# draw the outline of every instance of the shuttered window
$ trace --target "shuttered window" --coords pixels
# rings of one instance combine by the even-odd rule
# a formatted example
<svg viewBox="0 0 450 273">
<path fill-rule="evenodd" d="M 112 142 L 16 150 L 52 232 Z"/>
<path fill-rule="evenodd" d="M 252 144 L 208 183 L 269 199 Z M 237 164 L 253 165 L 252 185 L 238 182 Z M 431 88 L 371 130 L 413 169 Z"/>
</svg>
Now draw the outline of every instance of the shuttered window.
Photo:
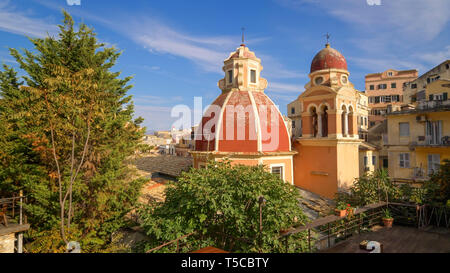
<svg viewBox="0 0 450 273">
<path fill-rule="evenodd" d="M 429 154 L 428 157 L 428 174 L 430 174 L 430 175 L 439 171 L 440 167 L 440 154 Z"/>
<path fill-rule="evenodd" d="M 399 122 L 399 129 L 400 135 L 401 137 L 405 137 L 409 136 L 410 133 L 409 128 L 409 123 L 405 122 L 401 122 L 400 124 Z"/>
<path fill-rule="evenodd" d="M 399 166 L 402 168 L 409 168 L 410 166 L 410 162 L 409 153 L 400 153 L 399 156 Z"/>
</svg>

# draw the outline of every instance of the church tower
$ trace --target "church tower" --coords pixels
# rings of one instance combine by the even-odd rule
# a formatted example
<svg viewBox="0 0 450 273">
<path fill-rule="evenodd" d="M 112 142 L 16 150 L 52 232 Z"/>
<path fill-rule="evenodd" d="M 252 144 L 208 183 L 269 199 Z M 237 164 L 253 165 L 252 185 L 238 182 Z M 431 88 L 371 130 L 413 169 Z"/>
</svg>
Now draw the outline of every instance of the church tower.
<svg viewBox="0 0 450 273">
<path fill-rule="evenodd" d="M 302 108 L 301 116 L 302 132 L 301 137 L 295 138 L 293 145 L 298 154 L 294 156 L 294 179 L 295 185 L 326 197 L 331 198 L 340 190 L 348 188 L 359 175 L 358 156 L 358 150 L 360 142 L 358 134 L 356 109 L 357 105 L 358 92 L 350 81 L 345 58 L 342 54 L 327 43 L 324 49 L 317 53 L 312 62 L 309 76 L 310 80 L 305 86 L 305 91 L 296 99 Z"/>
<path fill-rule="evenodd" d="M 260 76 L 262 69 L 261 60 L 242 43 L 223 63 L 224 78 L 219 80 L 218 85 L 222 92 L 208 108 L 203 116 L 196 133 L 195 151 L 191 152 L 194 159 L 194 168 L 202 168 L 208 160 L 222 160 L 226 158 L 231 160 L 233 164 L 241 164 L 252 165 L 263 164 L 267 166 L 270 171 L 279 175 L 285 181 L 293 184 L 293 155 L 296 153 L 291 150 L 291 144 L 288 131 L 284 120 L 278 109 L 264 91 L 267 86 L 267 80 Z"/>
</svg>

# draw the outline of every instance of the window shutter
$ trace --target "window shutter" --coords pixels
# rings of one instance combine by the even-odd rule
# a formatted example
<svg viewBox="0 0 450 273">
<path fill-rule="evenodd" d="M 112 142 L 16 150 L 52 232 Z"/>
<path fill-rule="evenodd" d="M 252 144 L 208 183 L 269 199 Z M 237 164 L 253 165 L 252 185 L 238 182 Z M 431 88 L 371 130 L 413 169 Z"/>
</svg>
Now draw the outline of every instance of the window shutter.
<svg viewBox="0 0 450 273">
<path fill-rule="evenodd" d="M 429 101 L 433 101 L 433 95 L 431 93 L 429 96 Z"/>
<path fill-rule="evenodd" d="M 448 98 L 448 94 L 449 93 L 445 92 L 443 94 L 443 99 L 445 102 Z"/>
</svg>

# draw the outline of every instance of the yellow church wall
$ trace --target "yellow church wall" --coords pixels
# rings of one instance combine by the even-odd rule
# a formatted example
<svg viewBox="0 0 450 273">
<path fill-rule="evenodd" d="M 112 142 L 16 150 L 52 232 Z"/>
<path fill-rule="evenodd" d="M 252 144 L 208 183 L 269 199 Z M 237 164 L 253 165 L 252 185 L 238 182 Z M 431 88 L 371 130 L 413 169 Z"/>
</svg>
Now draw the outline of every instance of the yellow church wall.
<svg viewBox="0 0 450 273">
<path fill-rule="evenodd" d="M 292 170 L 293 165 L 292 161 L 292 157 L 288 158 L 284 158 L 280 157 L 280 158 L 269 159 L 265 158 L 262 159 L 262 164 L 270 168 L 270 167 L 275 166 L 282 166 L 283 168 L 283 173 L 284 171 L 283 177 L 285 181 L 291 184 L 293 184 L 293 176 L 292 178 L 293 172 L 293 168 Z"/>
<path fill-rule="evenodd" d="M 358 145 L 351 143 L 337 143 L 337 161 L 338 173 L 337 175 L 338 189 L 343 190 L 348 189 L 354 182 L 355 178 L 359 177 L 359 164 L 356 163 L 359 162 L 359 152 Z"/>
<path fill-rule="evenodd" d="M 336 146 L 315 146 L 303 145 L 295 141 L 294 147 L 299 153 L 295 155 L 293 160 L 294 168 L 294 184 L 299 187 L 329 198 L 333 198 L 337 192 L 338 188 L 336 153 Z"/>
</svg>

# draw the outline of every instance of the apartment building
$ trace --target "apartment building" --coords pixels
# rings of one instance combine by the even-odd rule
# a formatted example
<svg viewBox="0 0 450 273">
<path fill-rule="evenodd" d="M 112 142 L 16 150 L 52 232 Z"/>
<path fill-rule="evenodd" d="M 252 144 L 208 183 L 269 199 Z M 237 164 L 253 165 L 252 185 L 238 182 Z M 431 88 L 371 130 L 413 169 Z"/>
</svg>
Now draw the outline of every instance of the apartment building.
<svg viewBox="0 0 450 273">
<path fill-rule="evenodd" d="M 444 80 L 440 79 L 426 86 L 424 99 L 419 100 L 413 105 L 406 106 L 400 111 L 392 112 L 387 115 L 388 133 L 388 140 L 389 174 L 395 180 L 403 180 L 422 181 L 428 179 L 432 173 L 438 171 L 440 165 L 444 159 L 450 159 L 450 101 L 447 94 L 450 93 L 450 80 Z"/>
<path fill-rule="evenodd" d="M 414 80 L 418 77 L 418 70 L 408 70 L 398 71 L 393 69 L 389 69 L 380 73 L 373 73 L 365 76 L 365 81 L 366 95 L 368 96 L 370 112 L 369 115 L 369 128 L 385 120 L 385 116 L 388 111 L 394 111 L 399 109 L 403 103 L 403 85 Z"/>
<path fill-rule="evenodd" d="M 450 60 L 446 60 L 433 68 L 416 79 L 410 82 L 405 83 L 404 88 L 404 103 L 409 104 L 424 100 L 429 99 L 429 93 L 427 97 L 426 91 L 428 85 L 440 80 L 450 80 Z"/>
</svg>

